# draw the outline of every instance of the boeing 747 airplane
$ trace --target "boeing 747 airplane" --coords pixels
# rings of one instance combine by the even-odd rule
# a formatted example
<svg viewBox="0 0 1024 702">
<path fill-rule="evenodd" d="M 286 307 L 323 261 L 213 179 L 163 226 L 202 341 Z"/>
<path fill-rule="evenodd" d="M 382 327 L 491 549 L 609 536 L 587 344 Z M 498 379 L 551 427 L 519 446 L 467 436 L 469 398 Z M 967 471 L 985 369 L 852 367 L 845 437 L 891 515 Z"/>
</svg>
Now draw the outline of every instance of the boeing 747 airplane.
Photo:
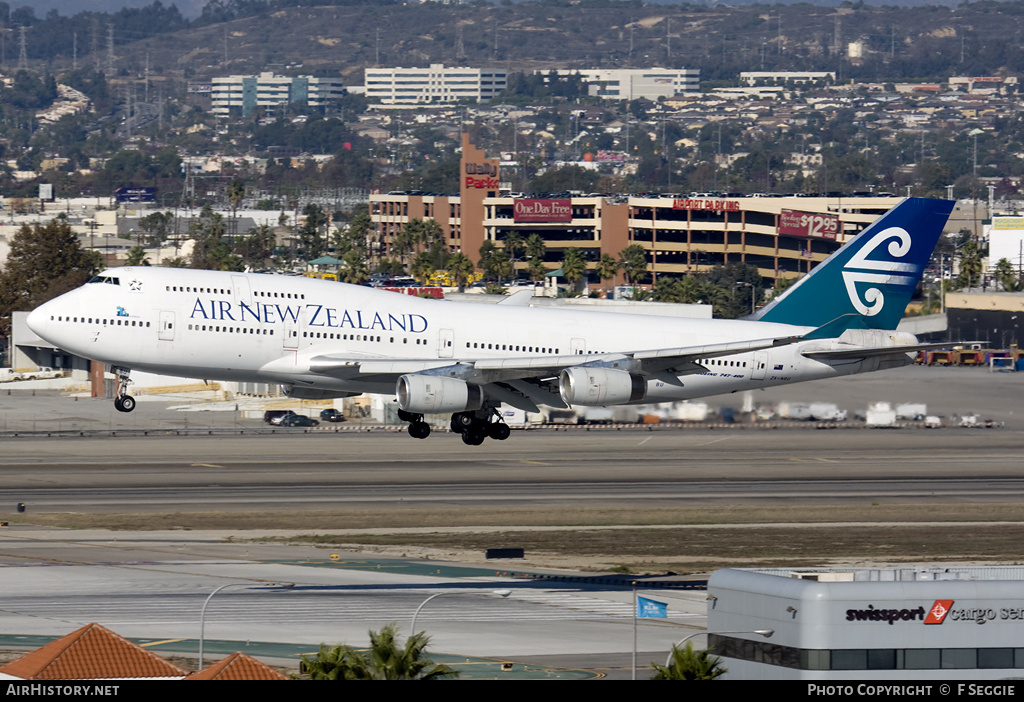
<svg viewBox="0 0 1024 702">
<path fill-rule="evenodd" d="M 111 268 L 84 285 L 35 309 L 27 324 L 40 337 L 66 351 L 110 365 L 118 379 L 115 408 L 130 413 L 137 403 L 127 391 L 132 370 L 213 380 L 281 383 L 289 396 L 320 400 L 372 392 L 395 396 L 411 436 L 425 439 L 431 431 L 424 414 L 451 413 L 451 426 L 470 445 L 507 438 L 510 432 L 497 409 L 503 403 L 534 413 L 540 405 L 567 407 L 667 402 L 904 366 L 922 346 L 913 335 L 895 331 L 955 203 L 942 200 L 906 199 L 754 315 L 742 320 L 688 319 L 529 307 L 529 294 L 513 295 L 494 306 L 422 299 L 370 288 L 291 276 L 146 267 Z"/>
</svg>

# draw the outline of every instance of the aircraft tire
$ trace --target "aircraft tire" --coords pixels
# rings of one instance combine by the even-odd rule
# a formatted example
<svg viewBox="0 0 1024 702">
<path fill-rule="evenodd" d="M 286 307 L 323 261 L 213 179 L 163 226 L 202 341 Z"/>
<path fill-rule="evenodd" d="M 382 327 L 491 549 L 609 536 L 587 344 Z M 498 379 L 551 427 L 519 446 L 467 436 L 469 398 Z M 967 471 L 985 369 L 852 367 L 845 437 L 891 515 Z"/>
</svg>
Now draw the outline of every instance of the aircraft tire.
<svg viewBox="0 0 1024 702">
<path fill-rule="evenodd" d="M 124 395 L 120 400 L 120 411 L 127 413 L 135 410 L 136 402 L 133 397 L 129 395 Z"/>
<path fill-rule="evenodd" d="M 431 431 L 430 425 L 421 421 L 411 422 L 408 428 L 409 435 L 417 439 L 424 439 L 428 437 Z"/>
<path fill-rule="evenodd" d="M 486 434 L 477 430 L 468 430 L 462 433 L 462 437 L 464 444 L 476 446 L 481 445 L 486 437 Z"/>
<path fill-rule="evenodd" d="M 510 434 L 510 429 L 507 424 L 501 422 L 497 423 L 492 423 L 488 428 L 488 434 L 491 439 L 502 441 L 508 438 Z"/>
</svg>

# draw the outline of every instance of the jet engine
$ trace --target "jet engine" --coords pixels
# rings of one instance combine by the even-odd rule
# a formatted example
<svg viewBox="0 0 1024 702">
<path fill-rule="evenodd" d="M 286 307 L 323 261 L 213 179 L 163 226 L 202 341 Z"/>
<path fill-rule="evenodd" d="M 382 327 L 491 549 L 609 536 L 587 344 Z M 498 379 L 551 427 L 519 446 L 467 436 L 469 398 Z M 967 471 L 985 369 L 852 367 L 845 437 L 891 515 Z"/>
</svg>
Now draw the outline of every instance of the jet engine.
<svg viewBox="0 0 1024 702">
<path fill-rule="evenodd" d="M 559 377 L 559 391 L 564 402 L 571 406 L 597 406 L 633 403 L 643 400 L 647 392 L 647 381 L 643 376 L 625 371 L 605 368 L 577 366 L 563 369 Z"/>
<path fill-rule="evenodd" d="M 480 387 L 458 379 L 420 374 L 406 374 L 398 379 L 396 391 L 399 407 L 406 412 L 422 414 L 472 411 L 482 408 L 484 397 Z"/>
</svg>

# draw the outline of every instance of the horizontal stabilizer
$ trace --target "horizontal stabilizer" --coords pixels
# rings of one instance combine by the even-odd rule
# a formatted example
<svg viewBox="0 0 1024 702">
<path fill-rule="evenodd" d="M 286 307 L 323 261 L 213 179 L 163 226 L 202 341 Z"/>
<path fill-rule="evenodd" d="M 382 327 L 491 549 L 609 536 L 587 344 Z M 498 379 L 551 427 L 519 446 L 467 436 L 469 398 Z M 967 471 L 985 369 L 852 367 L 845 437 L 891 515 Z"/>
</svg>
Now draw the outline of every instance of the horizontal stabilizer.
<svg viewBox="0 0 1024 702">
<path fill-rule="evenodd" d="M 846 349 L 840 349 L 821 351 L 811 351 L 803 352 L 802 355 L 808 358 L 823 360 L 856 359 L 877 356 L 893 355 L 903 353 L 914 353 L 924 350 L 936 350 L 956 348 L 960 345 L 947 343 L 916 344 L 904 346 L 900 345 L 876 347 L 858 347 Z"/>
</svg>

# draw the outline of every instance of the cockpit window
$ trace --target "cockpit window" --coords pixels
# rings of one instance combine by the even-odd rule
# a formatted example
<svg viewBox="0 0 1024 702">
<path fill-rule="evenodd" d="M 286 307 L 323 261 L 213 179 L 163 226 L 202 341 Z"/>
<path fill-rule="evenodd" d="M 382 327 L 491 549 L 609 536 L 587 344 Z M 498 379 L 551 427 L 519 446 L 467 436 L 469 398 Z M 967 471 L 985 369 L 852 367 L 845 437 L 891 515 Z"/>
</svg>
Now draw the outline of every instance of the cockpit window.
<svg viewBox="0 0 1024 702">
<path fill-rule="evenodd" d="M 108 284 L 119 285 L 120 281 L 118 277 L 110 276 L 105 276 L 99 275 L 92 278 L 88 283 L 104 283 Z"/>
</svg>

